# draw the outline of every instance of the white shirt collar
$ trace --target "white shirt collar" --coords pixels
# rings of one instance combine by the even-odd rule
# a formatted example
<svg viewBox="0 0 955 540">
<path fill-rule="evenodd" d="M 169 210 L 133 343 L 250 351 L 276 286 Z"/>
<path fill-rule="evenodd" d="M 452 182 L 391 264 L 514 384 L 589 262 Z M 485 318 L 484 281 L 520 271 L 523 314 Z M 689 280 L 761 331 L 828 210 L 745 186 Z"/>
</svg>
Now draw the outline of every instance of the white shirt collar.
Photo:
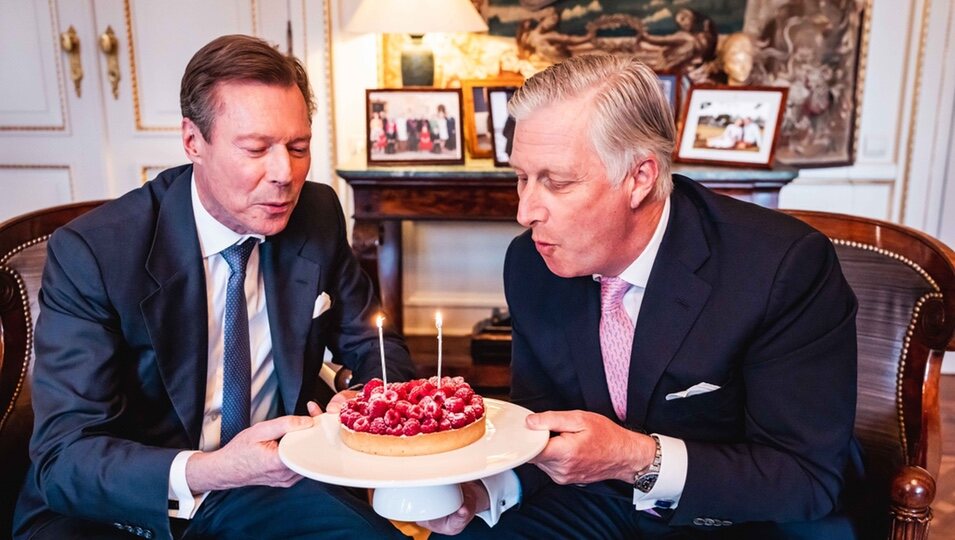
<svg viewBox="0 0 955 540">
<path fill-rule="evenodd" d="M 631 284 L 642 288 L 646 287 L 649 277 L 651 271 L 669 221 L 670 209 L 670 198 L 668 197 L 665 201 L 662 213 L 653 235 L 644 249 L 641 253 L 618 277 Z M 598 274 L 593 274 L 594 281 L 599 281 L 601 276 Z"/>
<path fill-rule="evenodd" d="M 199 199 L 194 172 L 191 181 L 191 193 L 193 210 L 201 253 L 203 258 L 217 254 L 226 248 L 250 237 L 256 237 L 260 242 L 264 240 L 264 236 L 255 234 L 238 234 L 214 218 L 203 205 Z"/>
</svg>

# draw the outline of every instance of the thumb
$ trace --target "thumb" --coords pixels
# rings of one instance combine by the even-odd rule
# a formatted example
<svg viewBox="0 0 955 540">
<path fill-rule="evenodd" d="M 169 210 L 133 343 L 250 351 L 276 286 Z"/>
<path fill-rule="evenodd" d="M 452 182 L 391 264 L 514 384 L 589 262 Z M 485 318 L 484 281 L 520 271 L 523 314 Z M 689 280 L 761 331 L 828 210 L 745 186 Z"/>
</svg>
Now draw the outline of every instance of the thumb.
<svg viewBox="0 0 955 540">
<path fill-rule="evenodd" d="M 307 411 L 310 416 L 313 417 L 317 416 L 323 413 L 321 407 L 314 401 L 307 401 Z"/>
<path fill-rule="evenodd" d="M 312 418 L 307 416 L 295 416 L 289 415 L 261 422 L 260 422 L 249 428 L 250 434 L 256 441 L 267 441 L 278 440 L 287 433 L 311 427 L 314 425 Z"/>
<path fill-rule="evenodd" d="M 544 411 L 546 412 L 530 414 L 526 419 L 526 423 L 527 427 L 533 430 L 560 432 L 577 432 L 584 429 L 584 424 L 580 411 Z"/>
</svg>

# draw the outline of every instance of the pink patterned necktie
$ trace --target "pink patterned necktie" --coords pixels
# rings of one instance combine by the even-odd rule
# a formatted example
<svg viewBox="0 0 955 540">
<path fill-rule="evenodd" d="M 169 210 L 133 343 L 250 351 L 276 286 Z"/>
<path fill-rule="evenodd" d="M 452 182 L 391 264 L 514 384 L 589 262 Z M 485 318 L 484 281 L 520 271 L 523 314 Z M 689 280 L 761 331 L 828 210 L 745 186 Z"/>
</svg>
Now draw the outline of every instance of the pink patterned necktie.
<svg viewBox="0 0 955 540">
<path fill-rule="evenodd" d="M 631 285 L 618 277 L 602 277 L 600 281 L 601 285 L 601 316 L 599 326 L 600 342 L 608 388 L 614 409 L 619 419 L 625 421 L 627 405 L 627 390 L 632 346 L 635 326 L 625 310 L 622 301 L 625 294 Z"/>
</svg>

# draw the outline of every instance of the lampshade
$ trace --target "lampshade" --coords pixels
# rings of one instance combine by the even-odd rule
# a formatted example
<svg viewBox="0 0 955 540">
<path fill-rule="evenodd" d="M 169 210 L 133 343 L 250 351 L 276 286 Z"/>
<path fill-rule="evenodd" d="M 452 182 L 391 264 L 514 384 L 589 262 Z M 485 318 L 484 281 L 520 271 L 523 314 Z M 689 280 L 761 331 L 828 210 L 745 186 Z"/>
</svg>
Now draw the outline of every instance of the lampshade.
<svg viewBox="0 0 955 540">
<path fill-rule="evenodd" d="M 413 40 L 403 48 L 401 55 L 402 82 L 404 86 L 432 86 L 434 77 L 434 56 L 430 48 L 422 42 L 422 35 L 429 32 L 461 32 L 486 31 L 488 26 L 469 0 L 364 0 L 346 26 L 347 31 L 357 33 L 400 33 L 411 34 Z"/>
<path fill-rule="evenodd" d="M 469 0 L 364 0 L 346 27 L 347 31 L 357 33 L 405 33 L 415 35 L 420 35 L 430 32 L 476 32 L 488 30 L 488 26 Z"/>
</svg>

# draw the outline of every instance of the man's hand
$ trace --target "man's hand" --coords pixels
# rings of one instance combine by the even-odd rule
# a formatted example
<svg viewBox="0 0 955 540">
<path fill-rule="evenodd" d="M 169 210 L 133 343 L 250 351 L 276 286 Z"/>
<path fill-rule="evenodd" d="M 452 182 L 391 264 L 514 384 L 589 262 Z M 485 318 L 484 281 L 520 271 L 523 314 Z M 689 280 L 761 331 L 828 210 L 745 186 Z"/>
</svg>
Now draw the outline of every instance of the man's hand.
<svg viewBox="0 0 955 540">
<path fill-rule="evenodd" d="M 489 497 L 486 489 L 480 481 L 472 481 L 461 484 L 463 503 L 455 512 L 444 517 L 432 520 L 417 522 L 417 524 L 439 534 L 450 535 L 455 535 L 461 532 L 468 525 L 478 512 L 486 511 L 489 507 Z"/>
<path fill-rule="evenodd" d="M 290 487 L 303 478 L 287 468 L 278 457 L 278 440 L 287 433 L 311 427 L 313 423 L 312 417 L 300 416 L 284 416 L 256 424 L 240 432 L 225 446 L 213 452 L 201 452 L 191 455 L 186 464 L 186 480 L 191 490 L 196 493 L 254 485 L 261 485 L 275 487 Z"/>
<path fill-rule="evenodd" d="M 558 484 L 585 484 L 611 479 L 616 479 L 632 483 L 636 472 L 651 464 L 655 451 L 655 443 L 651 437 L 627 430 L 601 415 L 580 410 L 574 411 L 551 411 L 529 415 L 525 422 L 530 429 L 556 431 L 559 435 L 550 439 L 542 452 L 531 461 L 546 473 Z"/>
</svg>

